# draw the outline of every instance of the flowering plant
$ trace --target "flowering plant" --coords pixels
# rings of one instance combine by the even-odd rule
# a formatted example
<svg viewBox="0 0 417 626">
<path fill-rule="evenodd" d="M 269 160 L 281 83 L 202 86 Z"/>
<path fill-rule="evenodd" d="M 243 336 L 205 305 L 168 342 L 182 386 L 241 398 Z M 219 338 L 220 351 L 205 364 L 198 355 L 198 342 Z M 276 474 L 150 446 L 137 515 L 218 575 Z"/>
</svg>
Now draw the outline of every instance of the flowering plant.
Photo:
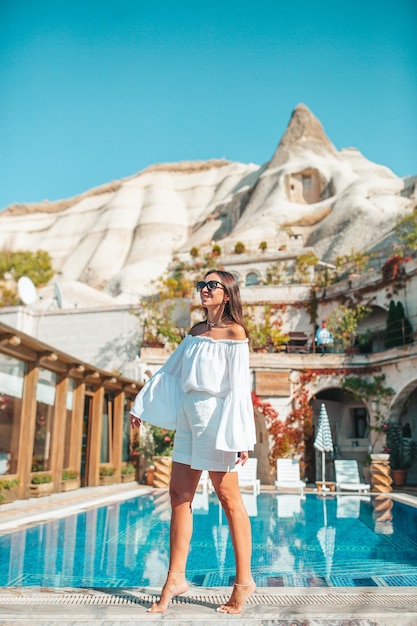
<svg viewBox="0 0 417 626">
<path fill-rule="evenodd" d="M 384 281 L 388 281 L 395 280 L 399 278 L 402 278 L 405 272 L 403 264 L 408 262 L 412 259 L 409 257 L 405 257 L 400 254 L 395 254 L 386 260 L 381 270 Z"/>
<path fill-rule="evenodd" d="M 327 325 L 330 332 L 332 333 L 335 343 L 341 345 L 342 349 L 345 350 L 353 345 L 356 337 L 357 327 L 359 322 L 371 313 L 371 308 L 361 304 L 357 304 L 356 306 L 351 306 L 341 305 L 330 314 L 327 318 Z"/>
<path fill-rule="evenodd" d="M 174 303 L 162 302 L 155 298 L 151 299 L 142 298 L 142 309 L 137 315 L 140 319 L 143 325 L 143 345 L 163 344 L 167 343 L 175 348 L 182 340 L 182 336 L 181 331 L 173 320 L 173 314 L 175 306 Z"/>
<path fill-rule="evenodd" d="M 154 456 L 171 456 L 173 447 L 175 431 L 165 429 L 160 427 L 152 426 L 151 430 L 154 442 Z"/>
</svg>

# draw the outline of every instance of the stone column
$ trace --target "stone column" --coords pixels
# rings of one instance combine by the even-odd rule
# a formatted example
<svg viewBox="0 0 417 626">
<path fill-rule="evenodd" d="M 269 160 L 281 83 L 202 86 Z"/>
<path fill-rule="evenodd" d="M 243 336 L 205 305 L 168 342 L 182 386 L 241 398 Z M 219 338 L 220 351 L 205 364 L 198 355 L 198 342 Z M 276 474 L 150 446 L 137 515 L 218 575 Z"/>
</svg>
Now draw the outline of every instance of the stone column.
<svg viewBox="0 0 417 626">
<path fill-rule="evenodd" d="M 390 473 L 389 454 L 371 454 L 371 467 L 370 465 L 372 491 L 378 493 L 388 493 L 392 491 L 392 481 Z"/>
</svg>

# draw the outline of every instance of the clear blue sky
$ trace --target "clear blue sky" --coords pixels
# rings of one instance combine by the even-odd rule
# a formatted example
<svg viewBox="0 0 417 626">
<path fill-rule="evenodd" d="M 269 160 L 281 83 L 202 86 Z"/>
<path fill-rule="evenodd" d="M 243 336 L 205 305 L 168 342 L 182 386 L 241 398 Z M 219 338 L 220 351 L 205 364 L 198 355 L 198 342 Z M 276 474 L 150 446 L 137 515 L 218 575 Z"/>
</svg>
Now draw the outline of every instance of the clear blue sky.
<svg viewBox="0 0 417 626">
<path fill-rule="evenodd" d="M 217 158 L 262 164 L 271 158 L 296 105 L 302 101 L 318 117 L 336 148 L 355 146 L 368 158 L 391 168 L 399 177 L 417 173 L 417 0 L 282 1 L 278 0 L 81 0 L 0 0 L 0 209 L 12 203 L 67 198 L 104 183 L 129 176 L 154 163 Z"/>
</svg>

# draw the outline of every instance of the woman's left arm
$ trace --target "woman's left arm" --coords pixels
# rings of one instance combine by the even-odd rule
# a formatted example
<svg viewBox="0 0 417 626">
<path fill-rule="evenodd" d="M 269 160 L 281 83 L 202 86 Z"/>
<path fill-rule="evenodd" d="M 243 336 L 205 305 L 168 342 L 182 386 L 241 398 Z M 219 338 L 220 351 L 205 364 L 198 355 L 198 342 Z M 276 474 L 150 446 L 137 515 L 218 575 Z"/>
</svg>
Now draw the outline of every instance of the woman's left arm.
<svg viewBox="0 0 417 626">
<path fill-rule="evenodd" d="M 228 360 L 229 390 L 223 405 L 223 412 L 219 426 L 216 445 L 217 449 L 245 453 L 249 450 L 253 450 L 256 439 L 254 412 L 251 396 L 251 390 L 249 366 L 249 354 L 248 343 L 243 341 L 237 341 L 230 344 L 228 348 Z"/>
</svg>

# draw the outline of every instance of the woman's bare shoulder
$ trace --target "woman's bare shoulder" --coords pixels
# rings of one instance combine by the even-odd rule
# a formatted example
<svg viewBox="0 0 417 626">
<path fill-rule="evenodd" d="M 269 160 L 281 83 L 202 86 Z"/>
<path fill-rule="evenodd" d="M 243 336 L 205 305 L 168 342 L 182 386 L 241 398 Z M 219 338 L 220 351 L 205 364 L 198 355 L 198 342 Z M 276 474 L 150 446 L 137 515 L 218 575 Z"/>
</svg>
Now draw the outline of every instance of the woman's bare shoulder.
<svg viewBox="0 0 417 626">
<path fill-rule="evenodd" d="M 228 336 L 229 339 L 237 340 L 242 341 L 240 340 L 244 340 L 247 338 L 246 333 L 244 329 L 240 324 L 236 323 L 233 323 L 227 326 Z"/>
</svg>

